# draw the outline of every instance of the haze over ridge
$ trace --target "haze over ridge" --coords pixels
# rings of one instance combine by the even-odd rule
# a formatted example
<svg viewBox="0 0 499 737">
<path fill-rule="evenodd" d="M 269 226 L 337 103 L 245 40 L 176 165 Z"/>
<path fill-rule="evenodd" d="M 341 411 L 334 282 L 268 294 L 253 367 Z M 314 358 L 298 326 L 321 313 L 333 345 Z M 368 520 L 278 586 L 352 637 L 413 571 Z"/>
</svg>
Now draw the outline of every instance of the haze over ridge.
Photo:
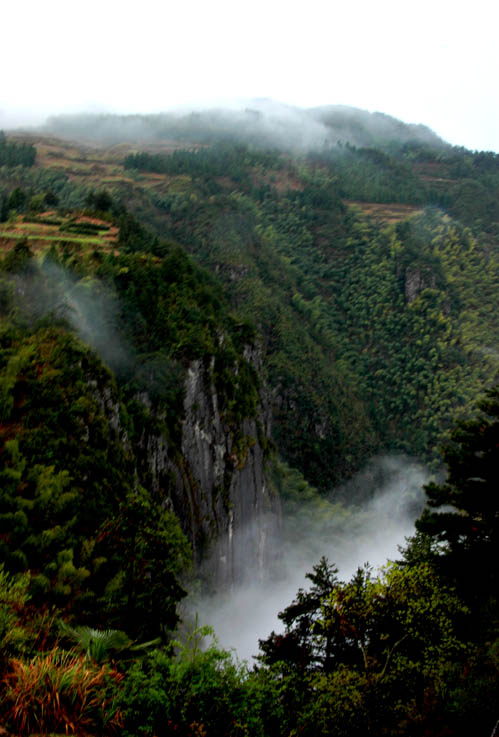
<svg viewBox="0 0 499 737">
<path fill-rule="evenodd" d="M 374 4 L 360 0 L 345 5 L 327 4 L 314 0 L 304 8 L 277 0 L 271 3 L 234 4 L 224 0 L 216 0 L 208 6 L 198 0 L 162 6 L 147 0 L 138 7 L 135 3 L 90 0 L 84 6 L 52 0 L 42 4 L 29 0 L 21 5 L 10 3 L 3 9 L 2 22 L 5 31 L 0 57 L 4 73 L 0 95 L 0 126 L 11 126 L 14 120 L 41 119 L 50 113 L 89 111 L 155 112 L 180 106 L 205 107 L 261 97 L 287 101 L 291 105 L 318 106 L 335 102 L 384 112 L 408 122 L 424 122 L 451 143 L 473 149 L 499 151 L 499 104 L 494 94 L 497 76 L 496 30 L 498 10 L 488 2 L 479 0 L 471 7 L 443 1 L 437 4 L 422 0 L 417 9 L 389 0 Z M 22 30 L 23 51 L 19 54 L 19 34 L 10 29 Z"/>
<path fill-rule="evenodd" d="M 301 108 L 272 100 L 258 99 L 249 101 L 240 107 L 234 106 L 187 110 L 181 109 L 152 114 L 134 114 L 120 115 L 105 113 L 68 114 L 49 117 L 42 130 L 69 137 L 78 137 L 110 143 L 125 141 L 148 142 L 169 139 L 202 143 L 221 141 L 243 142 L 286 149 L 303 150 L 339 144 L 350 144 L 360 146 L 381 145 L 394 141 L 401 143 L 412 141 L 439 147 L 445 145 L 443 140 L 423 124 L 407 124 L 393 117 L 380 112 L 371 113 L 365 110 L 343 105 L 331 105 L 314 108 Z"/>
</svg>

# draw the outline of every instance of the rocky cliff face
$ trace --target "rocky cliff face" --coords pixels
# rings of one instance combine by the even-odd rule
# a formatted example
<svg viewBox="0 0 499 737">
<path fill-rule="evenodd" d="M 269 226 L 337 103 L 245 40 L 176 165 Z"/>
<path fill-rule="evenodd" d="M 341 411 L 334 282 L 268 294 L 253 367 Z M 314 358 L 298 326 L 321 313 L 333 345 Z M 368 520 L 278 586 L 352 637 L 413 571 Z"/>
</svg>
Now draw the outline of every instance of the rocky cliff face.
<svg viewBox="0 0 499 737">
<path fill-rule="evenodd" d="M 265 385 L 260 387 L 256 416 L 243 419 L 239 426 L 228 424 L 224 416 L 223 400 L 213 378 L 213 357 L 190 362 L 185 379 L 180 448 L 173 448 L 164 434 L 149 434 L 141 439 L 143 459 L 147 464 L 153 487 L 176 512 L 193 545 L 195 561 L 201 576 L 208 586 L 227 587 L 244 579 L 248 573 L 261 576 L 273 557 L 272 543 L 276 540 L 280 521 L 279 499 L 269 489 L 264 472 L 265 446 L 270 434 L 270 406 Z M 254 347 L 246 347 L 245 358 L 261 376 L 261 357 Z"/>
<path fill-rule="evenodd" d="M 427 268 L 425 269 L 419 266 L 410 266 L 406 268 L 405 275 L 405 296 L 407 304 L 411 304 L 419 295 L 424 289 L 431 288 L 435 288 L 436 284 L 436 279 L 434 274 Z"/>
</svg>

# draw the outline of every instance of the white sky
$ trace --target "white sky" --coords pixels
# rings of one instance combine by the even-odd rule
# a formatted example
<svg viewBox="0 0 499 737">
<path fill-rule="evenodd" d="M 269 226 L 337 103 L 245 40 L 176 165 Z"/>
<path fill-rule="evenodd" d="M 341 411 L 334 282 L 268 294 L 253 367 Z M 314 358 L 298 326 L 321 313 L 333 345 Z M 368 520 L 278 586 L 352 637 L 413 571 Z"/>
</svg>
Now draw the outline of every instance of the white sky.
<svg viewBox="0 0 499 737">
<path fill-rule="evenodd" d="M 179 105 L 208 106 L 232 100 L 265 97 L 305 107 L 326 104 L 345 104 L 391 114 L 407 122 L 426 123 L 447 141 L 474 149 L 499 150 L 499 47 L 497 36 L 499 5 L 495 0 L 477 0 L 465 3 L 460 0 L 346 0 L 340 3 L 333 0 L 254 0 L 245 3 L 238 0 L 86 0 L 82 3 L 71 0 L 4 0 L 0 14 L 0 127 L 53 113 L 83 111 L 156 112 Z"/>
</svg>

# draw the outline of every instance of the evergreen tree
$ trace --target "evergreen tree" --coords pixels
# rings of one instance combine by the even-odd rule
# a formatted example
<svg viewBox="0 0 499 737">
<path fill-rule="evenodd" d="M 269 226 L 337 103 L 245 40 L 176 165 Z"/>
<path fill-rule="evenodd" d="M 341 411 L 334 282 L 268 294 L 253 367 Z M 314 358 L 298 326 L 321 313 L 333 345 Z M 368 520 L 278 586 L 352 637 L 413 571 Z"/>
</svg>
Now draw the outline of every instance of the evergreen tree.
<svg viewBox="0 0 499 737">
<path fill-rule="evenodd" d="M 425 488 L 429 506 L 417 523 L 417 530 L 436 539 L 440 545 L 439 556 L 447 575 L 454 577 L 467 596 L 475 600 L 486 599 L 494 594 L 498 583 L 499 533 L 499 386 L 488 391 L 485 399 L 478 404 L 479 413 L 475 418 L 458 423 L 451 435 L 451 441 L 444 449 L 443 456 L 448 468 L 448 476 L 443 484 L 431 483 Z"/>
</svg>

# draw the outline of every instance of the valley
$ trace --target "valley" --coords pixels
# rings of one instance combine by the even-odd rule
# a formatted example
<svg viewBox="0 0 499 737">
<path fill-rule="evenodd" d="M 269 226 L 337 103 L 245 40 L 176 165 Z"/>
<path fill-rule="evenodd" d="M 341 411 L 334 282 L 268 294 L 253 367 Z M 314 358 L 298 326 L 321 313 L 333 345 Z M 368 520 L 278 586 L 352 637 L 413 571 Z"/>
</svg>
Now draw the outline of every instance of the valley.
<svg viewBox="0 0 499 737">
<path fill-rule="evenodd" d="M 423 126 L 407 126 L 390 117 L 335 107 L 295 112 L 272 126 L 263 111 L 223 112 L 181 116 L 73 116 L 51 119 L 44 130 L 8 133 L 0 147 L 0 254 L 0 681 L 1 713 L 10 734 L 154 735 L 215 736 L 408 734 L 459 737 L 462 728 L 493 721 L 497 672 L 497 381 L 499 373 L 499 155 L 449 146 Z M 237 663 L 229 651 L 239 640 L 245 657 L 260 638 L 260 656 L 253 671 Z M 211 642 L 208 624 L 220 629 L 220 643 Z"/>
</svg>

